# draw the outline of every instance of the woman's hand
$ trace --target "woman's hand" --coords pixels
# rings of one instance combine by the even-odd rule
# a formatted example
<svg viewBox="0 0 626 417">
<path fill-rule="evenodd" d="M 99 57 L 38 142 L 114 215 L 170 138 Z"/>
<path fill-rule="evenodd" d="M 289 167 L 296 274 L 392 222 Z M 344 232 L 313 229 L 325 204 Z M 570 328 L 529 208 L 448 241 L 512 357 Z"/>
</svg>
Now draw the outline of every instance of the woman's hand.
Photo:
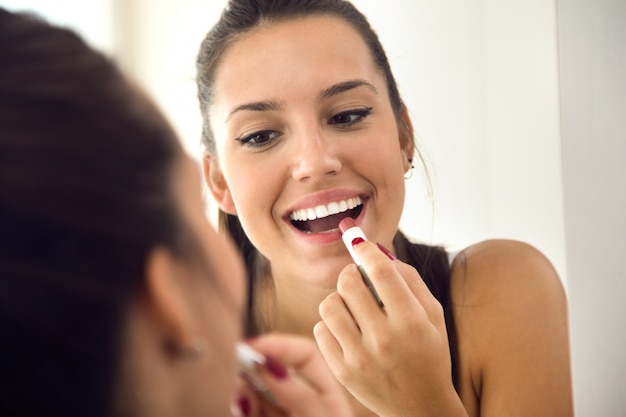
<svg viewBox="0 0 626 417">
<path fill-rule="evenodd" d="M 385 306 L 381 309 L 364 283 L 356 266 L 352 264 L 345 267 L 339 275 L 336 292 L 328 296 L 319 306 L 322 321 L 314 327 L 314 333 L 323 356 L 337 379 L 362 403 L 377 414 L 386 416 L 411 415 L 465 415 L 465 410 L 453 387 L 451 376 L 451 361 L 443 311 L 438 301 L 434 298 L 416 270 L 398 260 L 390 260 L 374 243 L 362 241 L 355 248 L 371 281 Z"/>
<path fill-rule="evenodd" d="M 341 386 L 332 375 L 314 343 L 309 339 L 297 336 L 273 334 L 265 334 L 247 342 L 253 348 L 266 356 L 266 365 L 258 367 L 258 374 L 269 389 L 274 401 L 268 401 L 263 395 L 252 395 L 247 416 L 276 416 L 309 417 L 326 416 L 349 417 L 353 415 L 352 409 Z M 248 387 L 248 394 L 254 391 Z"/>
</svg>

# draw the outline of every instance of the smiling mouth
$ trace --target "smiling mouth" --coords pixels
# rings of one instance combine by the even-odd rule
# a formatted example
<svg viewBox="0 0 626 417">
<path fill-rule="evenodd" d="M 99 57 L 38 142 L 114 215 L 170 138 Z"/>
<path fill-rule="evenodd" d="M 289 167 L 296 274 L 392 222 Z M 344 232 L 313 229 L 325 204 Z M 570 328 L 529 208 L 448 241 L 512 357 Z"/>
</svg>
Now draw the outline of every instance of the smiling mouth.
<svg viewBox="0 0 626 417">
<path fill-rule="evenodd" d="M 363 203 L 361 198 L 357 196 L 349 199 L 333 202 L 326 205 L 321 205 L 311 208 L 296 210 L 291 213 L 289 217 L 292 224 L 298 229 L 303 232 L 311 234 L 334 232 L 338 228 L 339 222 L 346 217 L 350 217 L 356 219 L 363 209 Z"/>
</svg>

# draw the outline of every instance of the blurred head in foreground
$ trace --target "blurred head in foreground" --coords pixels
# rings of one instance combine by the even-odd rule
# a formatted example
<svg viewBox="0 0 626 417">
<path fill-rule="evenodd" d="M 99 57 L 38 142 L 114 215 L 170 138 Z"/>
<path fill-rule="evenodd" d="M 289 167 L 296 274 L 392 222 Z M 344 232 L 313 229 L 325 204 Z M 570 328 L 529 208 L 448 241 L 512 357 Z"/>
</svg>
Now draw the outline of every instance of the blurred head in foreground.
<svg viewBox="0 0 626 417">
<path fill-rule="evenodd" d="M 205 219 L 200 190 L 200 179 L 196 164 L 185 155 L 173 131 L 154 105 L 120 73 L 112 62 L 86 45 L 77 35 L 29 16 L 0 11 L 0 233 L 0 415 L 56 415 L 71 416 L 210 415 L 227 414 L 234 387 L 234 343 L 239 338 L 244 281 L 243 268 L 231 245 L 218 237 Z"/>
</svg>

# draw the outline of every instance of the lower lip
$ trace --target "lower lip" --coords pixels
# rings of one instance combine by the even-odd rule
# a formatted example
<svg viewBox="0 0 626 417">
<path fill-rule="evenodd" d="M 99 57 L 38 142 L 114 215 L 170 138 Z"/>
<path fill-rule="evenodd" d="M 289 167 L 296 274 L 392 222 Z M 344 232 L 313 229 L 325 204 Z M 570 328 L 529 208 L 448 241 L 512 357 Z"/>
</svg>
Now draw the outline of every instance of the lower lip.
<svg viewBox="0 0 626 417">
<path fill-rule="evenodd" d="M 310 244 L 322 245 L 338 241 L 341 241 L 341 232 L 338 228 L 333 230 L 322 233 L 306 233 L 296 228 L 289 222 L 290 227 L 295 231 L 297 235 L 305 241 Z M 361 211 L 358 217 L 354 220 L 357 225 L 361 224 L 368 205 L 364 203 Z"/>
</svg>

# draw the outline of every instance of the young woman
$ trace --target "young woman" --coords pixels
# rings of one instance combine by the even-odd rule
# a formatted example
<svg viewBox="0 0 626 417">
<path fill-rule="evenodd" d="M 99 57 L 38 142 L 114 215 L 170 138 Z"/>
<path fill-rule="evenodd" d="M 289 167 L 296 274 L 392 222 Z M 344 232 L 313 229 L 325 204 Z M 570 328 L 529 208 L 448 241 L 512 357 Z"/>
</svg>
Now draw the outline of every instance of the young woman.
<svg viewBox="0 0 626 417">
<path fill-rule="evenodd" d="M 0 249 L 0 416 L 217 416 L 261 414 L 272 407 L 251 394 L 236 377 L 235 343 L 241 338 L 245 279 L 243 266 L 231 243 L 219 237 L 205 220 L 198 166 L 185 155 L 172 130 L 150 101 L 132 87 L 109 61 L 86 46 L 73 32 L 52 27 L 35 18 L 0 10 Z M 248 342 L 267 357 L 258 371 L 286 413 L 293 416 L 352 415 L 347 401 L 310 340 L 271 334 Z M 243 396 L 235 398 L 238 385 Z"/>
<path fill-rule="evenodd" d="M 314 336 L 333 373 L 352 395 L 357 415 L 406 416 L 572 416 L 572 403 L 568 348 L 566 300 L 559 278 L 545 257 L 527 244 L 511 241 L 487 241 L 476 244 L 457 255 L 451 267 L 444 249 L 409 242 L 398 229 L 405 196 L 404 176 L 412 167 L 415 150 L 411 121 L 401 99 L 382 46 L 363 15 L 348 2 L 340 0 L 231 0 L 201 45 L 197 63 L 200 105 L 203 116 L 204 168 L 206 182 L 220 209 L 220 227 L 235 239 L 250 272 L 248 333 L 253 334 L 276 330 Z M 384 304 L 381 309 L 372 297 L 341 240 L 338 224 L 344 217 L 352 217 L 370 239 L 354 247 Z"/>
</svg>

